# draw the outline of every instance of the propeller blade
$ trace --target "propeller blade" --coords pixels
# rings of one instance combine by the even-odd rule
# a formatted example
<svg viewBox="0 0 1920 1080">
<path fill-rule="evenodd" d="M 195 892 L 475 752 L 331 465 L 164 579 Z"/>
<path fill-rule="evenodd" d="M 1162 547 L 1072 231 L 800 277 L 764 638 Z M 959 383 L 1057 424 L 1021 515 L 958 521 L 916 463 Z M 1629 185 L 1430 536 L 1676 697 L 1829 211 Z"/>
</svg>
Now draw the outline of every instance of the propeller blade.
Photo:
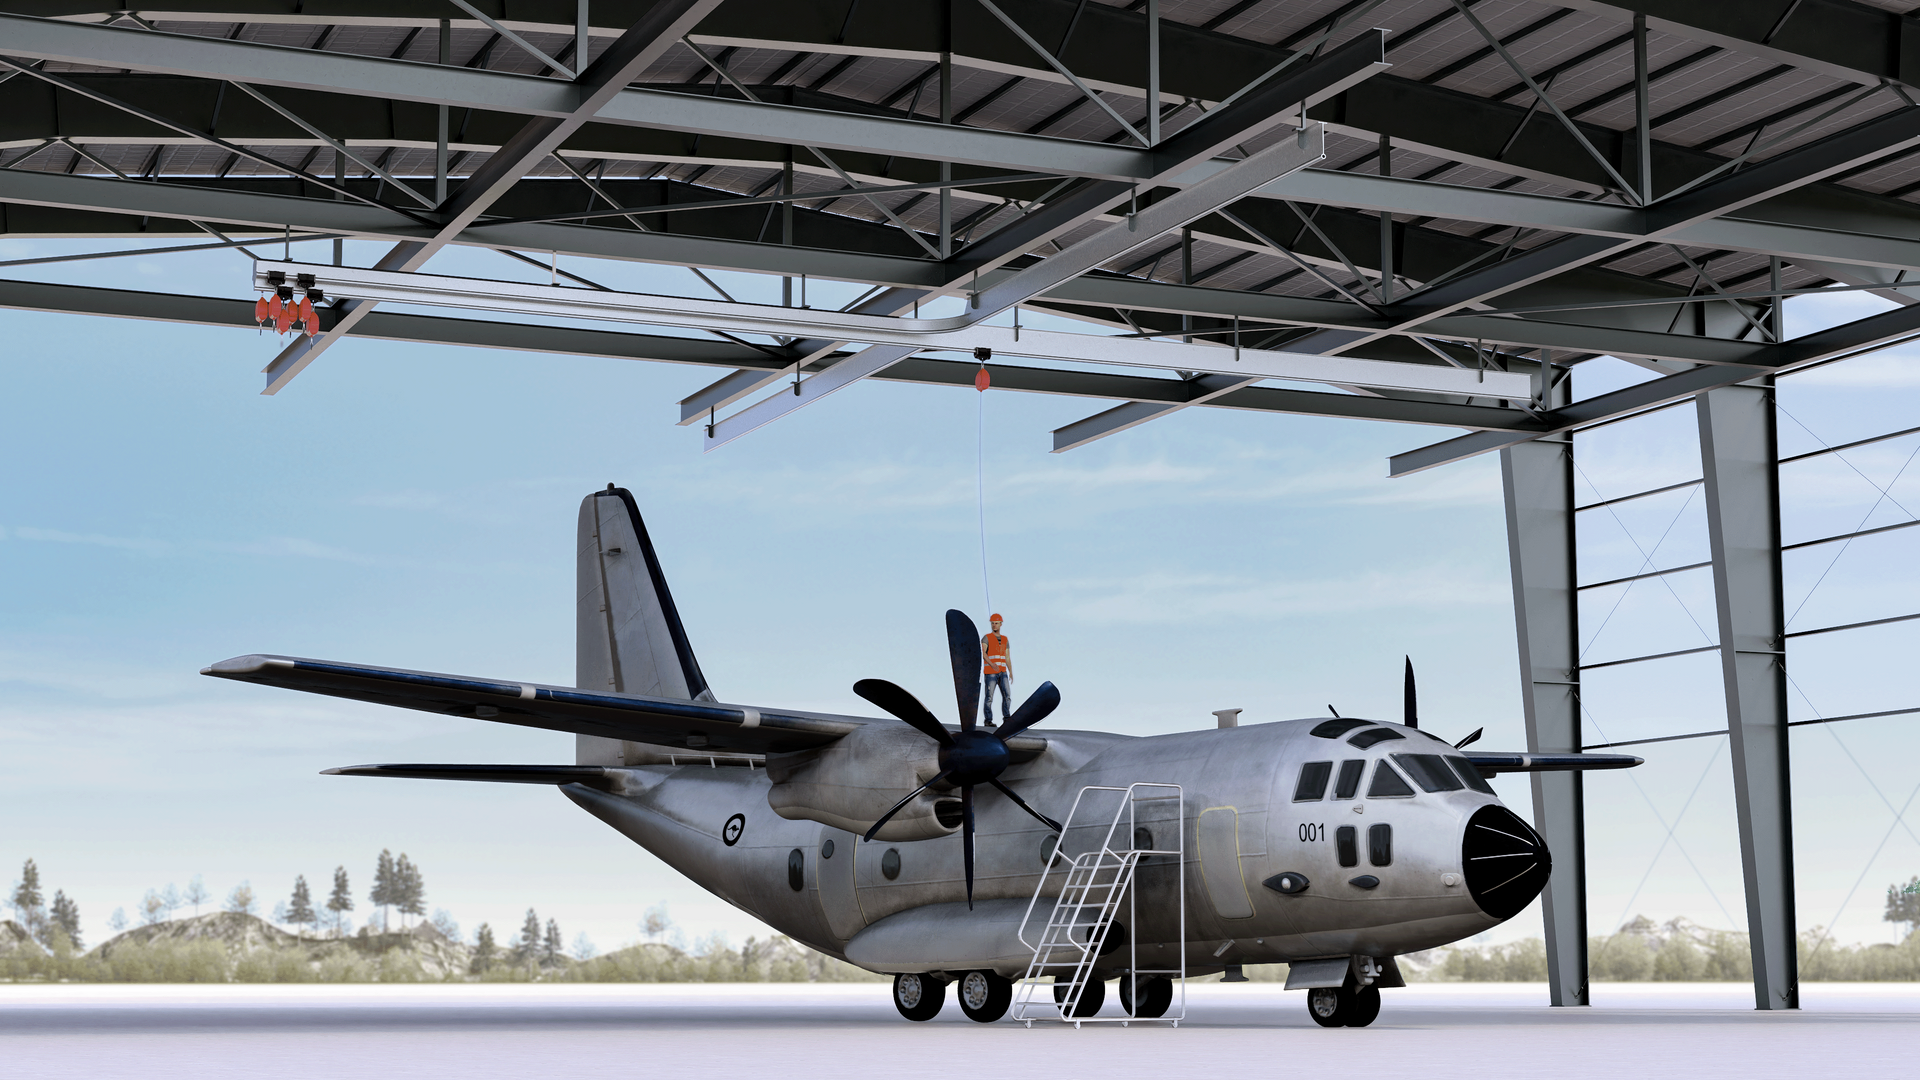
<svg viewBox="0 0 1920 1080">
<path fill-rule="evenodd" d="M 901 800 L 878 819 L 863 837 L 863 842 L 870 842 L 884 825 L 888 821 L 913 800 L 928 788 L 950 775 L 946 771 L 942 771 Z"/>
<path fill-rule="evenodd" d="M 964 850 L 963 855 L 969 911 L 973 909 L 973 891 L 975 874 L 974 865 L 974 847 L 975 825 L 973 809 L 973 785 L 966 785 L 961 790 L 961 796 L 964 827 Z"/>
<path fill-rule="evenodd" d="M 943 746 L 952 746 L 952 736 L 924 705 L 908 691 L 889 681 L 877 679 L 864 679 L 854 684 L 853 689 L 856 694 L 932 738 Z"/>
<path fill-rule="evenodd" d="M 1454 749 L 1460 749 L 1479 740 L 1482 736 L 1484 728 L 1478 728 L 1458 742 L 1454 744 Z"/>
<path fill-rule="evenodd" d="M 978 718 L 982 676 L 981 636 L 975 623 L 963 612 L 950 608 L 945 615 L 960 723 L 963 731 L 973 731 Z"/>
<path fill-rule="evenodd" d="M 1012 715 L 1001 724 L 996 733 L 1003 742 L 1050 715 L 1059 705 L 1061 698 L 1056 687 L 1049 681 L 1041 684 Z"/>
<path fill-rule="evenodd" d="M 1026 802 L 1016 793 L 998 779 L 988 781 L 1022 809 L 1048 827 L 1057 834 L 1063 832 L 1063 828 L 1059 823 L 1039 812 Z"/>
<path fill-rule="evenodd" d="M 1417 729 L 1418 725 L 1416 685 L 1413 667 L 1409 655 L 1405 662 L 1404 691 L 1404 726 Z"/>
</svg>

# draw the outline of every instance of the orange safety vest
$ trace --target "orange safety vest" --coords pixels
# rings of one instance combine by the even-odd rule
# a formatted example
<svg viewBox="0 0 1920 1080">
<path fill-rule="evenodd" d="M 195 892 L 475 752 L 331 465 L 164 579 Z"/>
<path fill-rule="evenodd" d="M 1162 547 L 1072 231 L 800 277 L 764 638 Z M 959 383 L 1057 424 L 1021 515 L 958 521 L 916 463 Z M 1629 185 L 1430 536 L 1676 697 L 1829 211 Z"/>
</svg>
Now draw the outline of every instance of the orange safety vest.
<svg viewBox="0 0 1920 1080">
<path fill-rule="evenodd" d="M 1004 674 L 1010 671 L 1008 652 L 1009 640 L 1005 634 L 989 633 L 983 637 L 984 658 L 983 669 L 985 675 Z"/>
</svg>

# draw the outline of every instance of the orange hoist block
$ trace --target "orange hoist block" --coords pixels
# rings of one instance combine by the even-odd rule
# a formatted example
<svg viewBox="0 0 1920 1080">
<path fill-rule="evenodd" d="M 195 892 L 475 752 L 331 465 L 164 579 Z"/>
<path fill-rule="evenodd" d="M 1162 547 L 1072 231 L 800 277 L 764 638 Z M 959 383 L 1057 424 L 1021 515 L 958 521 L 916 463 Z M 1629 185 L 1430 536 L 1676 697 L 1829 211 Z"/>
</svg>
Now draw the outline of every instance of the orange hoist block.
<svg viewBox="0 0 1920 1080">
<path fill-rule="evenodd" d="M 269 302 L 266 296 L 257 297 L 254 313 L 257 326 L 264 326 L 269 320 Z"/>
<path fill-rule="evenodd" d="M 310 297 L 303 297 L 300 302 L 300 319 L 308 337 L 318 336 L 318 321 L 312 301 Z"/>
</svg>

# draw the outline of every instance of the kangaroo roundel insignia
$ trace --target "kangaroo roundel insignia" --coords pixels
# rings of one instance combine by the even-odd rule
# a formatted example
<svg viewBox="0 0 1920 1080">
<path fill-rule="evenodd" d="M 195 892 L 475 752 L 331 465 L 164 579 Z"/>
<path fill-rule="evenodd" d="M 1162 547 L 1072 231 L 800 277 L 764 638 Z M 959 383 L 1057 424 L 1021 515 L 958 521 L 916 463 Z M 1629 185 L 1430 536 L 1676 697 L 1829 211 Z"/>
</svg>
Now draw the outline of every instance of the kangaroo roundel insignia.
<svg viewBox="0 0 1920 1080">
<path fill-rule="evenodd" d="M 736 813 L 729 818 L 723 826 L 722 835 L 723 842 L 730 847 L 735 845 L 742 836 L 745 825 L 744 814 Z"/>
</svg>

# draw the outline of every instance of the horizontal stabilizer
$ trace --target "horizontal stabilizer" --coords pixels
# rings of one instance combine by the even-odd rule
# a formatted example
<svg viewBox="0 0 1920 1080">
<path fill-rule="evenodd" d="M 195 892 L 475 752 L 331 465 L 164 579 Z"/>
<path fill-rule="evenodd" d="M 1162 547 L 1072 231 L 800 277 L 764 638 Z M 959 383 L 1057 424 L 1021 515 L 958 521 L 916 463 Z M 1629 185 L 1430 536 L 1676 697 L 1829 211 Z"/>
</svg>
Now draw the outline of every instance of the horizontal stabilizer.
<svg viewBox="0 0 1920 1080">
<path fill-rule="evenodd" d="M 1643 763 L 1644 759 L 1630 755 L 1573 753 L 1553 754 L 1482 753 L 1463 754 L 1483 775 L 1517 772 L 1549 772 L 1618 769 L 1634 767 Z"/>
<path fill-rule="evenodd" d="M 598 787 L 612 786 L 616 779 L 613 769 L 597 766 L 485 764 L 373 764 L 322 770 L 323 775 L 361 776 L 474 781 L 484 782 L 559 785 L 582 783 Z"/>
</svg>

